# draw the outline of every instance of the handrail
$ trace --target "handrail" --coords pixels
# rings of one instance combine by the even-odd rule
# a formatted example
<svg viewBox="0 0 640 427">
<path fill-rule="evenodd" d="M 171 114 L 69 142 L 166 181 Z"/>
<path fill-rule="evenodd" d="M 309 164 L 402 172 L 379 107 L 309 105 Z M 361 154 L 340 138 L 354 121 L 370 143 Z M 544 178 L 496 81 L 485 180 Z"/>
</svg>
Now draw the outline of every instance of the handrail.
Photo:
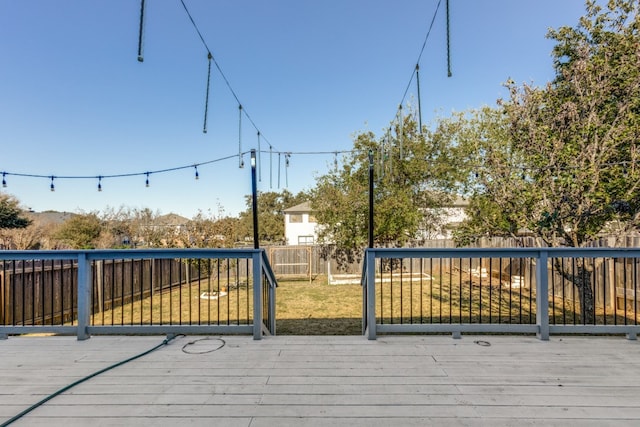
<svg viewBox="0 0 640 427">
<path fill-rule="evenodd" d="M 266 277 L 270 284 L 270 286 L 274 288 L 278 286 L 277 284 L 277 280 L 265 251 L 261 249 L 262 269 Z"/>
<path fill-rule="evenodd" d="M 637 321 L 627 324 L 625 319 L 624 324 L 574 324 L 550 324 L 549 302 L 550 280 L 549 267 L 553 272 L 554 264 L 549 265 L 551 259 L 576 258 L 601 258 L 605 260 L 633 258 L 640 259 L 640 248 L 625 247 L 621 248 L 558 248 L 540 247 L 538 248 L 375 248 L 366 249 L 362 275 L 363 291 L 363 330 L 369 339 L 375 339 L 377 331 L 386 332 L 452 332 L 456 337 L 462 332 L 514 332 L 518 333 L 535 332 L 541 340 L 549 340 L 549 333 L 622 333 L 627 334 L 628 339 L 635 339 L 640 330 L 640 325 Z M 393 324 L 377 324 L 376 312 L 376 302 L 370 300 L 376 297 L 376 282 L 375 265 L 376 259 L 404 259 L 402 258 L 417 259 L 425 258 L 438 259 L 505 259 L 531 259 L 531 266 L 535 265 L 536 325 L 521 323 L 502 324 L 498 323 L 440 323 L 426 324 L 402 322 Z M 640 296 L 640 291 L 634 286 L 633 296 Z M 638 306 L 639 301 L 636 297 L 630 304 Z M 611 282 L 607 286 L 622 287 L 605 278 Z M 608 298 L 617 298 L 616 294 L 611 294 Z"/>
<path fill-rule="evenodd" d="M 78 300 L 69 302 L 65 309 L 74 316 L 70 323 L 68 318 L 64 322 L 47 324 L 25 324 L 12 322 L 0 324 L 0 338 L 13 334 L 36 332 L 48 332 L 77 335 L 79 340 L 89 338 L 91 333 L 128 333 L 135 334 L 158 333 L 247 333 L 254 331 L 254 339 L 260 339 L 261 335 L 257 323 L 261 323 L 263 301 L 270 313 L 276 310 L 270 306 L 275 303 L 276 280 L 263 249 L 230 249 L 208 248 L 168 249 L 71 250 L 32 250 L 24 251 L 6 250 L 0 251 L 0 262 L 34 261 L 43 266 L 52 262 L 65 261 L 74 265 L 66 282 L 66 289 L 71 289 L 71 298 Z M 124 323 L 113 324 L 109 326 L 102 324 L 95 326 L 91 324 L 93 306 L 92 295 L 96 273 L 92 271 L 92 261 L 115 260 L 131 261 L 147 259 L 157 260 L 180 259 L 201 259 L 234 260 L 248 260 L 244 271 L 251 276 L 251 271 L 246 271 L 249 265 L 253 266 L 254 291 L 253 326 L 245 322 L 221 323 L 183 323 L 182 317 L 175 323 L 160 324 Z M 270 295 L 263 295 L 262 284 L 262 276 L 269 282 Z M 19 272 L 14 269 L 8 272 L 14 274 L 24 274 L 25 270 L 23 266 Z M 251 322 L 249 303 L 246 304 L 247 320 Z M 57 317 L 63 308 L 56 308 Z M 133 281 L 133 267 L 131 267 L 131 281 Z M 275 318 L 271 315 L 270 322 L 275 322 Z M 47 312 L 54 310 L 47 305 Z M 182 302 L 182 290 L 178 296 Z M 0 302 L 4 301 L 4 297 L 0 294 Z M 275 323 L 271 329 L 275 331 Z M 44 313 L 44 304 L 41 311 Z"/>
</svg>

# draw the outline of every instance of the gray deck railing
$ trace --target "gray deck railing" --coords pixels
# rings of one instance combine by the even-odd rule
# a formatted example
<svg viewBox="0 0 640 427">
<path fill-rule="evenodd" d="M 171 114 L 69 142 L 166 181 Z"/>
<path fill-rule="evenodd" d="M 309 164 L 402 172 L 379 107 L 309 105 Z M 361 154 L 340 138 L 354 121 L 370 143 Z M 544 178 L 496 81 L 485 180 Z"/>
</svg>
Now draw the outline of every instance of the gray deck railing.
<svg viewBox="0 0 640 427">
<path fill-rule="evenodd" d="M 374 248 L 366 251 L 362 277 L 363 291 L 363 333 L 371 340 L 379 333 L 451 333 L 456 337 L 465 332 L 484 333 L 535 333 L 541 340 L 548 340 L 550 333 L 626 334 L 629 339 L 635 339 L 640 330 L 640 248 L 570 248 L 428 249 Z"/>
<path fill-rule="evenodd" d="M 217 333 L 252 334 L 255 339 L 260 339 L 263 333 L 275 334 L 275 294 L 276 280 L 263 249 L 159 249 L 155 250 L 0 251 L 0 336 L 5 337 L 10 334 L 43 333 L 77 334 L 79 339 L 86 339 L 92 334 Z"/>
</svg>

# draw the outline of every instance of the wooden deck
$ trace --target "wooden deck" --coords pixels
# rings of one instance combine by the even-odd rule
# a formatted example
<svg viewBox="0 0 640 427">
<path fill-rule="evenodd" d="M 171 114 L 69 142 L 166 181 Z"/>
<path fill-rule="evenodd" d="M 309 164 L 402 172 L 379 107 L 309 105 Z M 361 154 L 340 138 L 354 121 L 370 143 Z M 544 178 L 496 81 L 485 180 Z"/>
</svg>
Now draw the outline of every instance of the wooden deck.
<svg viewBox="0 0 640 427">
<path fill-rule="evenodd" d="M 423 426 L 427 425 L 466 426 L 624 426 L 640 426 L 640 343 L 619 337 L 553 337 L 547 343 L 528 336 L 463 336 L 461 340 L 445 336 L 383 336 L 373 342 L 360 337 L 310 337 L 276 336 L 257 341 L 245 336 L 222 337 L 224 343 L 213 337 L 184 346 L 203 337 L 179 337 L 150 354 L 95 377 L 54 398 L 11 425 L 20 426 L 157 426 L 210 425 L 223 426 Z M 95 337 L 81 342 L 72 337 L 11 337 L 0 342 L 0 425 L 29 406 L 74 381 L 151 348 L 163 341 L 164 337 Z"/>
</svg>

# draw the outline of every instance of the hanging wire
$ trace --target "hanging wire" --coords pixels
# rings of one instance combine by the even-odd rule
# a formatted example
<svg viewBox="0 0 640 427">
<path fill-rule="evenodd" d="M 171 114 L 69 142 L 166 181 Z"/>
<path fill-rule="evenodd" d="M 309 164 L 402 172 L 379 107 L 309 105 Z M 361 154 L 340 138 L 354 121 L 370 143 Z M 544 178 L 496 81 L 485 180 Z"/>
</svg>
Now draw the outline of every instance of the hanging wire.
<svg viewBox="0 0 640 427">
<path fill-rule="evenodd" d="M 150 186 L 149 178 L 150 172 L 146 172 L 146 177 L 145 186 L 148 187 Z"/>
<path fill-rule="evenodd" d="M 269 147 L 269 159 L 270 165 L 269 169 L 270 173 L 270 189 L 274 188 L 273 187 L 273 170 L 272 166 L 273 156 L 273 148 L 270 144 Z"/>
<path fill-rule="evenodd" d="M 102 183 L 101 185 L 102 178 L 100 175 L 98 178 L 98 184 L 97 188 L 98 192 L 102 192 Z"/>
<path fill-rule="evenodd" d="M 198 180 L 199 180 L 199 172 L 197 166 L 198 165 L 194 165 L 195 173 L 195 179 Z"/>
<path fill-rule="evenodd" d="M 206 92 L 205 103 L 204 118 L 203 133 L 207 133 L 208 106 L 209 104 L 210 82 L 211 70 L 212 54 L 208 51 L 208 68 L 207 77 Z"/>
<path fill-rule="evenodd" d="M 141 0 L 140 16 L 139 29 L 138 52 L 137 60 L 140 62 L 144 62 L 143 51 L 144 32 L 145 12 L 145 0 Z"/>
<path fill-rule="evenodd" d="M 55 191 L 54 178 L 56 177 L 52 176 L 50 177 L 51 181 L 50 186 L 50 191 L 53 192 Z"/>
<path fill-rule="evenodd" d="M 5 172 L 3 172 L 2 175 L 2 187 L 5 188 L 7 187 L 6 177 L 7 173 Z"/>
</svg>

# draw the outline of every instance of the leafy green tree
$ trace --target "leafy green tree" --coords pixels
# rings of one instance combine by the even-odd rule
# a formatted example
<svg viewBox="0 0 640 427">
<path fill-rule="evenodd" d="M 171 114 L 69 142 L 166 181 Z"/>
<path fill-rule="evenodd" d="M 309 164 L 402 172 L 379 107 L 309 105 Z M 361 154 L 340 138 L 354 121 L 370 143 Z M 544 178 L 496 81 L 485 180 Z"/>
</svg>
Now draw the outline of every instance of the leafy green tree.
<svg viewBox="0 0 640 427">
<path fill-rule="evenodd" d="M 549 37 L 556 42 L 553 52 L 555 79 L 544 87 L 507 83 L 509 98 L 499 103 L 497 111 L 485 109 L 469 120 L 458 120 L 458 136 L 467 141 L 469 189 L 472 193 L 469 223 L 459 231 L 463 239 L 478 237 L 481 233 L 514 234 L 522 230 L 534 233 L 543 245 L 580 247 L 586 245 L 606 229 L 614 226 L 620 234 L 637 227 L 640 216 L 640 179 L 638 141 L 640 134 L 640 17 L 640 2 L 628 0 L 611 0 L 604 9 L 591 1 L 587 2 L 587 12 L 576 27 L 563 27 L 549 32 Z M 578 259 L 575 270 L 563 270 L 558 262 L 558 271 L 576 285 L 581 301 L 583 321 L 589 323 L 594 320 L 591 274 L 595 266 L 589 259 Z"/>
<path fill-rule="evenodd" d="M 23 215 L 23 210 L 19 208 L 19 201 L 10 195 L 0 194 L 0 229 L 11 229 L 24 228 L 31 224 L 31 220 Z"/>
<path fill-rule="evenodd" d="M 198 214 L 187 223 L 185 229 L 182 230 L 178 238 L 179 246 L 186 247 L 211 248 L 217 248 L 232 247 L 238 238 L 238 227 L 239 219 L 223 215 L 217 216 L 207 216 L 202 212 L 198 212 Z"/>
<path fill-rule="evenodd" d="M 280 244 L 285 241 L 284 230 L 284 210 L 291 207 L 309 200 L 309 196 L 304 192 L 300 192 L 295 195 L 285 189 L 280 192 L 258 192 L 258 221 L 259 241 L 274 244 Z M 248 194 L 245 198 L 247 209 L 239 214 L 239 235 L 242 239 L 252 241 L 253 233 L 252 196 Z"/>
<path fill-rule="evenodd" d="M 80 214 L 75 215 L 61 224 L 54 234 L 55 238 L 63 242 L 70 247 L 76 249 L 92 249 L 96 248 L 98 241 L 103 230 L 103 224 L 97 213 L 93 212 L 92 213 Z"/>
<path fill-rule="evenodd" d="M 451 146 L 451 141 L 425 129 L 420 130 L 413 116 L 409 115 L 395 122 L 386 134 L 379 138 L 369 131 L 356 136 L 352 152 L 343 158 L 342 166 L 318 178 L 312 193 L 312 204 L 318 223 L 322 225 L 319 235 L 320 241 L 335 244 L 339 252 L 339 259 L 349 262 L 357 260 L 368 241 L 369 191 L 369 153 L 372 152 L 374 175 L 374 233 L 375 245 L 384 247 L 401 246 L 420 237 L 420 232 L 429 222 L 429 215 L 435 215 L 435 210 L 457 194 L 456 182 L 461 180 L 457 166 L 457 150 Z"/>
</svg>

